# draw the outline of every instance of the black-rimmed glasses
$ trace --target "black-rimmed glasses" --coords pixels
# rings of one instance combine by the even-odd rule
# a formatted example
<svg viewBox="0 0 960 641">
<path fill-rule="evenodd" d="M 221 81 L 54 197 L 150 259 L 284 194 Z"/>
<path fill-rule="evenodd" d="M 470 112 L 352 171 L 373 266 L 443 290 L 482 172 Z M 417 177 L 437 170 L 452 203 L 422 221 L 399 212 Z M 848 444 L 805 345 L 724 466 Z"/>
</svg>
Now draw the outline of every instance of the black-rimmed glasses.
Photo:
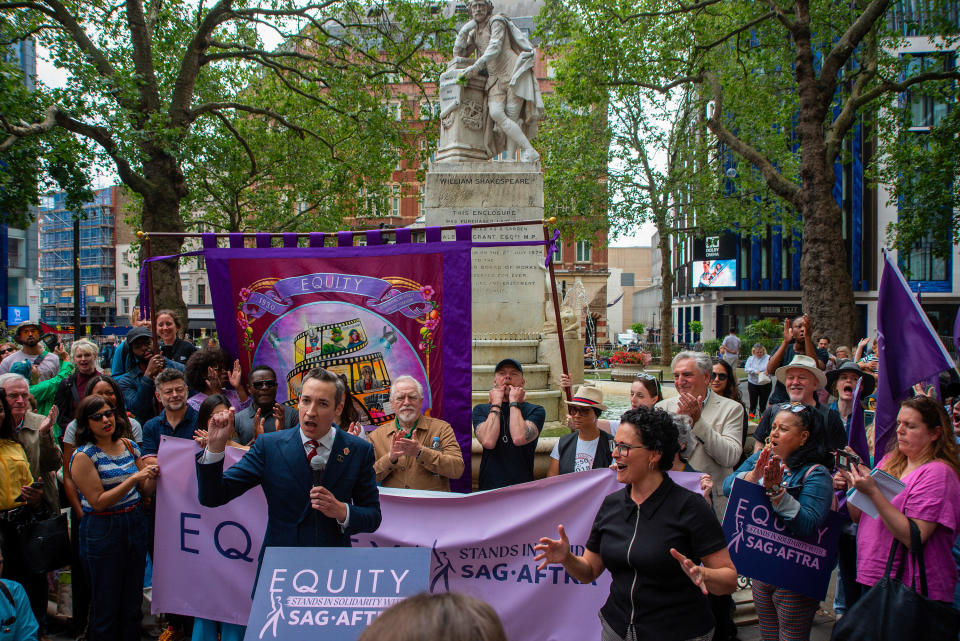
<svg viewBox="0 0 960 641">
<path fill-rule="evenodd" d="M 613 453 L 619 456 L 625 456 L 629 455 L 630 450 L 635 449 L 649 449 L 642 445 L 631 445 L 626 443 L 614 441 L 613 444 Z"/>
<path fill-rule="evenodd" d="M 718 380 L 722 382 L 728 380 L 728 375 L 725 373 L 711 372 L 711 380 Z"/>
<path fill-rule="evenodd" d="M 90 415 L 89 420 L 102 421 L 106 418 L 114 417 L 114 410 L 104 410 L 104 411 Z"/>
<path fill-rule="evenodd" d="M 262 381 L 255 381 L 251 383 L 251 387 L 258 389 L 264 389 L 274 387 L 278 384 L 276 380 L 264 380 Z"/>
</svg>

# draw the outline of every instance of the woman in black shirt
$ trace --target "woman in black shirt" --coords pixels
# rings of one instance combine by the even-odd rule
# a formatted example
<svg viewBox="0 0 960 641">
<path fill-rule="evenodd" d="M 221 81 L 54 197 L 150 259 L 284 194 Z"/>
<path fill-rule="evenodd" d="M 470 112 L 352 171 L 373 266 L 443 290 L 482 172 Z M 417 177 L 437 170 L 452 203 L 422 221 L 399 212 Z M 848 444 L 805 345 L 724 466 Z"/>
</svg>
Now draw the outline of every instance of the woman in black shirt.
<svg viewBox="0 0 960 641">
<path fill-rule="evenodd" d="M 171 310 L 164 309 L 157 312 L 156 318 L 157 328 L 157 335 L 159 339 L 161 353 L 167 358 L 184 366 L 188 359 L 198 348 L 188 340 L 181 338 L 183 330 L 182 324 L 176 313 Z"/>
<path fill-rule="evenodd" d="M 607 569 L 612 575 L 610 594 L 599 615 L 603 626 L 602 641 L 653 639 L 665 641 L 710 641 L 714 625 L 707 594 L 731 594 L 736 588 L 736 571 L 728 553 L 722 529 L 702 496 L 679 487 L 665 473 L 671 466 L 678 448 L 678 431 L 671 416 L 661 410 L 641 407 L 624 413 L 614 446 L 617 479 L 627 487 L 606 497 L 597 514 L 583 557 L 573 555 L 562 524 L 558 526 L 560 540 L 542 538 L 536 547 L 541 570 L 551 563 L 561 563 L 567 572 L 580 582 L 592 582 Z"/>
</svg>

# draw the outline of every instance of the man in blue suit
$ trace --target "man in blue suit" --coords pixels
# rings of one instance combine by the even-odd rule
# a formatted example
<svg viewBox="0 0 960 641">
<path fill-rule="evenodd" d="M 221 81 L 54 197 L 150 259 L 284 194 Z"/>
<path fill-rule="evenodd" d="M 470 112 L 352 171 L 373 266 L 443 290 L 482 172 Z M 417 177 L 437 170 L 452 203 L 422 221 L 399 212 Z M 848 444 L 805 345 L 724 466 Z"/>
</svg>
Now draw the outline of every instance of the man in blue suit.
<svg viewBox="0 0 960 641">
<path fill-rule="evenodd" d="M 263 546 L 302 547 L 350 547 L 350 534 L 376 531 L 381 521 L 372 445 L 333 425 L 344 406 L 345 388 L 337 376 L 321 368 L 315 368 L 304 374 L 298 406 L 299 428 L 261 434 L 242 459 L 223 472 L 224 447 L 234 431 L 233 410 L 214 415 L 209 422 L 206 448 L 197 458 L 198 490 L 200 503 L 211 508 L 222 505 L 257 485 L 261 485 L 268 504 L 268 520 Z"/>
</svg>

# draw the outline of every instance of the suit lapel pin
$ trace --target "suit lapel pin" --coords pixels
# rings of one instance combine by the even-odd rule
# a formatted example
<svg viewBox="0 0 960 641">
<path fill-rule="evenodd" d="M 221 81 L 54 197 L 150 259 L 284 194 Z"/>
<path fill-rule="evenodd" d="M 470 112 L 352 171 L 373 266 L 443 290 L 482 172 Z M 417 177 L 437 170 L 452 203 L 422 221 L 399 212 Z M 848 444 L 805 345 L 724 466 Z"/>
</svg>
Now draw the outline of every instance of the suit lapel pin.
<svg viewBox="0 0 960 641">
<path fill-rule="evenodd" d="M 343 450 L 343 455 L 349 455 L 350 451 L 351 450 L 347 447 L 346 446 Z"/>
<path fill-rule="evenodd" d="M 341 463 L 345 462 L 344 461 L 344 457 L 342 454 L 337 456 L 337 461 Z"/>
</svg>

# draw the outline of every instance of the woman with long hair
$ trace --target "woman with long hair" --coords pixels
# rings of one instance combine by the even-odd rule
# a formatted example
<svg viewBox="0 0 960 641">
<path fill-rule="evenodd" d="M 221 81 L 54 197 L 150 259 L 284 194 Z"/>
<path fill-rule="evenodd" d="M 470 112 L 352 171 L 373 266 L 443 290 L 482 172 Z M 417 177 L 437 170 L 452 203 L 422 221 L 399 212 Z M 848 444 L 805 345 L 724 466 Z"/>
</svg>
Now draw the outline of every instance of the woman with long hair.
<svg viewBox="0 0 960 641">
<path fill-rule="evenodd" d="M 159 467 L 143 464 L 137 444 L 119 434 L 115 421 L 115 411 L 103 397 L 89 394 L 77 408 L 76 450 L 70 463 L 70 473 L 80 494 L 83 517 L 80 523 L 79 540 L 80 553 L 90 581 L 91 601 L 88 636 L 91 641 L 131 639 L 139 639 L 147 543 L 147 520 L 140 506 L 141 496 L 154 494 Z"/>
<path fill-rule="evenodd" d="M 791 534 L 802 537 L 812 534 L 827 518 L 833 499 L 833 482 L 829 471 L 834 459 L 827 448 L 826 432 L 821 416 L 815 408 L 799 403 L 782 403 L 773 419 L 769 447 L 754 453 L 723 484 L 723 493 L 729 497 L 736 477 L 763 486 L 774 510 Z M 769 583 L 753 580 L 753 596 L 764 641 L 786 640 L 797 641 L 808 639 L 819 600 Z"/>
<path fill-rule="evenodd" d="M 848 504 L 851 519 L 857 523 L 857 581 L 868 588 L 882 577 L 894 538 L 909 547 L 911 538 L 909 519 L 916 523 L 922 540 L 929 598 L 952 603 L 959 572 L 950 552 L 960 528 L 960 460 L 951 422 L 946 412 L 936 399 L 925 396 L 916 396 L 902 402 L 897 418 L 896 438 L 891 440 L 890 450 L 875 466 L 902 481 L 907 487 L 890 500 L 881 492 L 867 465 L 858 465 L 842 473 L 847 486 L 852 486 L 872 500 L 878 511 L 878 518 L 873 518 Z M 908 574 L 904 583 L 919 586 L 919 570 L 914 561 L 905 564 Z"/>
</svg>

